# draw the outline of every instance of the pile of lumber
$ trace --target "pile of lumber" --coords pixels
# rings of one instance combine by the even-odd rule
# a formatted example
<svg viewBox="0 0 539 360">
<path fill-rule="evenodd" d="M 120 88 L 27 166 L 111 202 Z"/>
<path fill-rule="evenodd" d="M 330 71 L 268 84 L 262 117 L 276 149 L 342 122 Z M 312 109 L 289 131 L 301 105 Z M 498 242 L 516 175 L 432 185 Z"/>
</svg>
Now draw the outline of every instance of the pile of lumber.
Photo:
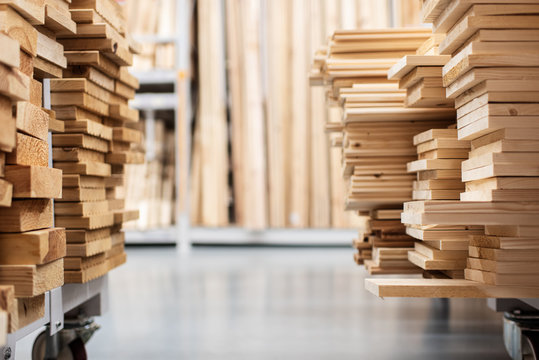
<svg viewBox="0 0 539 360">
<path fill-rule="evenodd" d="M 156 69 L 175 69 L 176 65 L 176 55 L 175 36 L 180 36 L 176 32 L 176 17 L 177 13 L 175 0 L 131 0 L 124 3 L 125 13 L 128 20 L 127 26 L 128 32 L 134 36 L 138 37 L 142 43 L 142 47 L 141 52 L 134 57 L 133 64 L 133 68 L 137 71 L 150 71 Z"/>
<path fill-rule="evenodd" d="M 417 272 L 418 268 L 407 262 L 406 249 L 413 248 L 413 238 L 405 233 L 405 228 L 399 221 L 402 202 L 412 200 L 414 176 L 407 171 L 407 163 L 416 159 L 416 150 L 413 143 L 413 136 L 430 128 L 449 125 L 455 119 L 455 111 L 451 108 L 409 108 L 405 106 L 407 96 L 405 87 L 395 79 L 388 79 L 388 72 L 401 56 L 408 56 L 404 59 L 423 60 L 429 66 L 436 64 L 436 69 L 441 84 L 441 64 L 425 61 L 426 55 L 415 55 L 431 53 L 437 44 L 426 29 L 406 29 L 335 31 L 326 50 L 318 52 L 313 65 L 316 71 L 311 80 L 314 85 L 326 84 L 330 101 L 338 101 L 344 110 L 340 123 L 334 122 L 326 124 L 326 130 L 342 133 L 334 143 L 341 146 L 344 177 L 347 181 L 346 208 L 377 216 L 381 211 L 394 209 L 393 216 L 382 219 L 375 217 L 371 221 L 371 232 L 362 237 L 368 241 L 354 241 L 358 252 L 355 256 L 357 263 L 364 263 L 371 273 L 382 273 Z M 414 76 L 413 81 L 422 82 L 420 76 L 435 76 L 429 69 Z M 410 71 L 415 70 L 408 61 L 406 68 Z M 380 264 L 389 264 L 392 260 L 396 262 L 391 266 L 385 267 Z M 385 249 L 386 245 L 392 248 L 396 247 L 402 250 Z M 376 254 L 376 259 L 370 259 L 371 254 Z M 389 256 L 384 262 L 380 262 L 384 256 Z M 387 232 L 384 223 L 392 230 Z"/>
<path fill-rule="evenodd" d="M 62 198 L 62 171 L 50 167 L 48 134 L 50 130 L 54 132 L 62 130 L 62 124 L 55 120 L 54 112 L 43 108 L 43 78 L 51 76 L 55 72 L 61 73 L 66 64 L 62 45 L 56 41 L 56 35 L 61 31 L 74 32 L 74 25 L 67 10 L 68 3 L 62 0 L 32 1 L 6 1 L 0 3 L 0 43 L 3 50 L 0 56 L 0 69 L 2 80 L 0 86 L 0 117 L 2 124 L 0 139 L 0 309 L 9 315 L 0 315 L 0 335 L 8 324 L 8 332 L 14 331 L 34 321 L 45 314 L 45 292 L 63 285 L 64 281 L 63 269 L 66 252 L 65 229 L 54 227 L 53 200 Z"/>
<path fill-rule="evenodd" d="M 366 270 L 371 274 L 417 273 L 421 270 L 408 261 L 408 252 L 414 243 L 414 239 L 405 233 L 405 227 L 400 221 L 400 209 L 381 209 L 372 211 L 369 222 L 370 234 L 366 235 L 366 241 L 362 244 L 363 248 L 360 253 L 361 257 L 370 255 L 370 259 L 365 258 L 364 263 Z M 368 246 L 369 250 L 364 249 Z"/>
<path fill-rule="evenodd" d="M 466 185 L 466 191 L 460 195 L 463 202 L 484 202 L 491 205 L 494 212 L 500 215 L 505 213 L 505 207 L 521 207 L 524 213 L 525 206 L 539 205 L 539 139 L 538 135 L 539 103 L 539 74 L 537 64 L 539 57 L 539 2 L 522 1 L 527 4 L 508 3 L 493 5 L 474 4 L 462 14 L 458 8 L 449 8 L 449 13 L 455 17 L 455 23 L 440 46 L 440 52 L 453 55 L 451 61 L 443 67 L 443 75 L 448 97 L 454 98 L 457 111 L 459 139 L 470 140 L 472 149 L 467 160 L 462 163 L 462 179 Z M 486 226 L 485 235 L 477 235 L 472 238 L 469 249 L 467 268 L 465 272 L 466 279 L 493 285 L 539 286 L 536 234 L 526 233 L 527 225 L 537 226 L 537 221 L 527 222 L 522 218 L 516 221 L 499 217 L 496 226 Z"/>
<path fill-rule="evenodd" d="M 539 2 L 525 0 L 513 2 L 493 0 L 486 4 L 482 1 L 425 1 L 425 14 L 429 13 L 435 32 L 448 34 L 439 46 L 440 54 L 452 56 L 442 70 L 443 82 L 448 98 L 454 99 L 457 112 L 458 139 L 470 142 L 471 150 L 462 165 L 461 179 L 465 184 L 465 191 L 460 194 L 460 201 L 429 201 L 407 203 L 404 208 L 403 221 L 414 226 L 459 226 L 464 223 L 484 227 L 484 233 L 473 233 L 467 246 L 464 280 L 447 279 L 423 280 L 402 279 L 397 281 L 368 280 L 367 288 L 379 296 L 475 297 L 537 297 L 539 293 L 537 265 L 537 220 L 539 216 L 539 203 L 536 196 L 538 179 L 537 164 L 538 153 L 537 134 L 539 79 L 537 74 Z"/>
<path fill-rule="evenodd" d="M 126 165 L 126 207 L 130 209 L 139 209 L 140 215 L 138 220 L 128 223 L 125 228 L 130 229 L 144 230 L 169 227 L 175 223 L 174 211 L 176 203 L 174 191 L 175 172 L 175 134 L 173 130 L 166 127 L 166 122 L 160 119 L 150 120 L 141 119 L 141 124 L 145 134 L 146 145 L 146 163 Z"/>
<path fill-rule="evenodd" d="M 145 156 L 136 147 L 142 140 L 142 132 L 137 129 L 138 111 L 128 107 L 128 100 L 133 98 L 139 82 L 128 72 L 136 46 L 127 38 L 122 8 L 114 0 L 73 0 L 69 5 L 69 10 L 76 25 L 76 34 L 61 32 L 58 41 L 64 46 L 68 65 L 63 78 L 50 80 L 52 108 L 65 125 L 65 133 L 52 135 L 54 168 L 63 169 L 63 198 L 55 204 L 55 223 L 66 228 L 67 242 L 67 256 L 65 262 L 65 282 L 86 282 L 104 274 L 113 268 L 125 262 L 123 223 L 138 218 L 138 211 L 125 210 L 125 164 L 143 162 Z"/>
<path fill-rule="evenodd" d="M 418 201 L 454 200 L 458 202 L 461 193 L 464 189 L 464 185 L 461 180 L 461 162 L 467 158 L 470 145 L 469 141 L 457 140 L 457 129 L 431 129 L 414 137 L 414 144 L 416 145 L 419 159 L 408 164 L 409 172 L 417 172 L 417 179 L 414 183 L 413 200 Z M 484 233 L 482 228 L 459 225 L 446 226 L 437 224 L 420 225 L 407 223 L 407 215 L 406 211 L 402 216 L 403 223 L 407 224 L 407 233 L 422 241 L 415 243 L 415 251 L 409 253 L 409 260 L 433 275 L 433 271 L 440 277 L 439 271 L 449 278 L 463 278 L 468 252 L 468 236 Z"/>
</svg>

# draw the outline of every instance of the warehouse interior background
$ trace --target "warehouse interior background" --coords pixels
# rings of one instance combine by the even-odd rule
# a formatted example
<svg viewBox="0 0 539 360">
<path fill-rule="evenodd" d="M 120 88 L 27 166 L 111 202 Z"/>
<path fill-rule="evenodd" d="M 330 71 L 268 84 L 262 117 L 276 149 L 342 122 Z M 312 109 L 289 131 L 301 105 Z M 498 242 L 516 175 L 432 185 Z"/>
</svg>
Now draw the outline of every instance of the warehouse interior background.
<svg viewBox="0 0 539 360">
<path fill-rule="evenodd" d="M 21 60 L 11 64 L 0 55 L 0 75 L 25 73 L 39 90 L 37 104 L 50 121 L 42 141 L 50 157 L 38 167 L 61 168 L 60 195 L 20 193 L 8 170 L 36 163 L 19 163 L 16 153 L 22 153 L 19 137 L 35 137 L 33 131 L 19 127 L 20 103 L 35 103 L 0 85 L 0 104 L 7 98 L 9 122 L 16 117 L 17 141 L 7 150 L 0 135 L 1 184 L 14 183 L 8 204 L 0 203 L 0 253 L 0 353 L 7 359 L 538 359 L 539 349 L 539 245 L 536 233 L 539 228 L 539 0 L 0 0 L 0 41 L 18 40 Z M 33 267 L 34 275 L 11 273 L 10 266 L 23 266 L 11 241 L 32 231 L 54 231 L 65 227 L 64 254 L 54 259 L 64 280 L 48 289 L 38 271 L 53 262 L 43 259 L 23 265 Z M 32 228 L 7 228 L 17 204 L 30 199 L 54 199 L 49 210 L 54 223 Z M 41 7 L 43 22 L 35 17 Z M 33 68 L 27 74 L 23 60 Z"/>
</svg>

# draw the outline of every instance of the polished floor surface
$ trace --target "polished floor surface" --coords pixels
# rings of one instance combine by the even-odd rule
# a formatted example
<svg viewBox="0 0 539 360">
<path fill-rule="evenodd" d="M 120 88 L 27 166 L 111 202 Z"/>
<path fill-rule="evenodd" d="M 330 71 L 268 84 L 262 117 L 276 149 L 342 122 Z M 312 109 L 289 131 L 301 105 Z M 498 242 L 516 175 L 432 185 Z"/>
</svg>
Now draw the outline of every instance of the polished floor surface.
<svg viewBox="0 0 539 360">
<path fill-rule="evenodd" d="M 501 315 L 488 309 L 484 300 L 478 300 L 380 299 L 363 290 L 365 272 L 352 262 L 353 249 L 313 248 L 240 248 L 208 247 L 194 248 L 188 256 L 179 256 L 172 247 L 150 248 L 128 248 L 128 263 L 110 274 L 110 311 L 97 321 L 103 326 L 88 344 L 89 359 L 250 359 L 415 359 L 508 359 L 503 346 L 501 330 Z"/>
</svg>

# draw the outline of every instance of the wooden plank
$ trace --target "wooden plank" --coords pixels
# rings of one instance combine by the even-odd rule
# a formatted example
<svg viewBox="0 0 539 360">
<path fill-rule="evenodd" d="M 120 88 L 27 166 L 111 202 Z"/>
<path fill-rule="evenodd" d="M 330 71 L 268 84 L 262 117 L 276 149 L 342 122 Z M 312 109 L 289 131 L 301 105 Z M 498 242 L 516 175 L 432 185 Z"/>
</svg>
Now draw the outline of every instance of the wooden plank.
<svg viewBox="0 0 539 360">
<path fill-rule="evenodd" d="M 109 209 L 109 201 L 91 201 L 89 202 L 59 202 L 55 204 L 55 215 L 69 215 L 88 216 L 101 213 L 106 213 Z"/>
<path fill-rule="evenodd" d="M 69 65 L 84 65 L 96 67 L 99 70 L 111 77 L 116 78 L 119 76 L 120 71 L 120 67 L 110 60 L 102 55 L 99 51 L 93 50 L 89 50 L 87 51 L 65 51 L 64 54 L 66 57 Z"/>
<path fill-rule="evenodd" d="M 111 236 L 111 227 L 106 227 L 108 228 L 103 228 L 91 230 L 73 229 L 66 229 L 66 239 L 68 243 L 82 243 L 89 242 L 103 238 Z"/>
<path fill-rule="evenodd" d="M 102 139 L 93 136 L 81 134 L 53 134 L 52 139 L 52 145 L 56 147 L 81 147 L 85 149 L 97 151 L 103 153 L 107 153 L 109 150 L 109 146 L 108 142 Z"/>
<path fill-rule="evenodd" d="M 101 177 L 91 176 L 87 176 L 75 174 L 63 174 L 63 187 L 70 187 L 93 188 L 100 188 L 105 186 L 105 180 Z"/>
<path fill-rule="evenodd" d="M 114 119 L 133 122 L 139 122 L 139 111 L 135 109 L 130 108 L 124 104 L 111 104 L 109 108 L 109 116 Z"/>
<path fill-rule="evenodd" d="M 48 263 L 66 256 L 66 243 L 65 230 L 62 228 L 51 228 L 42 230 L 32 231 L 21 233 L 11 233 L 0 234 L 0 260 L 3 265 L 36 265 Z"/>
<path fill-rule="evenodd" d="M 83 257 L 87 257 L 96 255 L 104 252 L 111 249 L 112 245 L 111 241 L 111 237 L 108 237 L 81 244 L 67 244 L 67 256 L 74 257 L 78 256 Z"/>
<path fill-rule="evenodd" d="M 102 214 L 87 216 L 55 216 L 56 225 L 64 227 L 69 228 L 92 230 L 108 227 L 114 225 L 114 215 L 111 213 L 102 213 Z"/>
<path fill-rule="evenodd" d="M 101 138 L 107 140 L 112 140 L 112 128 L 90 120 L 68 120 L 64 121 L 66 133 L 82 133 L 93 136 Z"/>
<path fill-rule="evenodd" d="M 466 258 L 458 260 L 431 259 L 426 256 L 415 251 L 410 251 L 408 254 L 408 260 L 412 263 L 425 270 L 459 270 L 465 268 L 466 264 Z"/>
<path fill-rule="evenodd" d="M 11 206 L 13 190 L 13 185 L 7 181 L 3 179 L 0 179 L 0 206 L 4 207 L 8 207 Z"/>
<path fill-rule="evenodd" d="M 63 285 L 64 284 L 63 267 L 63 259 L 59 259 L 43 265 L 0 265 L 0 284 L 10 284 L 14 285 L 16 297 L 31 297 L 39 295 L 45 292 Z"/>
<path fill-rule="evenodd" d="M 70 9 L 93 9 L 104 19 L 116 29 L 119 33 L 124 34 L 126 29 L 126 22 L 123 11 L 120 5 L 115 2 L 111 1 L 103 0 L 75 0 L 70 4 Z"/>
<path fill-rule="evenodd" d="M 72 105 L 79 106 L 87 110 L 103 116 L 109 116 L 109 105 L 106 103 L 86 93 L 82 92 L 52 92 L 51 95 L 51 102 L 52 106 L 61 106 Z"/>
<path fill-rule="evenodd" d="M 113 129 L 113 140 L 118 141 L 137 143 L 140 143 L 142 139 L 142 132 L 138 130 L 126 128 L 127 127 L 116 127 L 114 128 Z"/>
<path fill-rule="evenodd" d="M 500 249 L 532 249 L 539 250 L 539 243 L 537 242 L 537 238 L 532 237 L 528 238 L 518 237 L 505 237 L 497 236 L 479 235 L 475 235 L 470 237 L 470 245 L 473 246 L 485 248 Z"/>
<path fill-rule="evenodd" d="M 16 121 L 12 114 L 12 103 L 10 99 L 4 96 L 0 95 L 0 118 L 2 122 L 3 126 L 3 131 L 0 132 L 0 151 L 11 152 L 16 145 Z M 5 159 L 5 155 L 2 155 L 4 161 Z"/>
<path fill-rule="evenodd" d="M 442 66 L 418 66 L 413 69 L 407 74 L 400 79 L 399 84 L 399 89 L 406 89 L 414 85 L 419 81 L 425 78 L 438 78 L 442 76 Z"/>
<path fill-rule="evenodd" d="M 67 68 L 67 60 L 63 54 L 63 46 L 57 42 L 46 35 L 38 31 L 37 36 L 37 43 L 36 50 L 37 56 L 53 64 L 62 68 Z"/>
<path fill-rule="evenodd" d="M 18 322 L 19 329 L 20 328 L 24 327 L 44 317 L 45 315 L 45 294 L 35 296 L 31 297 L 21 297 L 17 298 Z"/>
<path fill-rule="evenodd" d="M 20 58 L 19 54 L 20 48 L 18 41 L 3 33 L 0 33 L 0 47 L 5 50 L 0 54 L 0 63 L 10 67 L 19 68 L 20 64 Z"/>
<path fill-rule="evenodd" d="M 478 283 L 474 281 L 454 279 L 365 279 L 365 286 L 368 291 L 379 297 L 414 297 L 437 298 L 534 298 L 539 296 L 539 288 L 535 287 L 501 286 L 490 286 Z"/>
<path fill-rule="evenodd" d="M 106 199 L 106 193 L 105 189 L 75 188 L 67 188 L 63 190 L 63 195 L 61 199 L 57 202 L 70 201 L 100 201 Z"/>
<path fill-rule="evenodd" d="M 0 309 L 7 312 L 9 316 L 8 323 L 8 332 L 14 332 L 19 328 L 18 321 L 17 301 L 14 294 L 14 287 L 11 285 L 0 285 Z"/>
<path fill-rule="evenodd" d="M 468 258 L 467 263 L 468 268 L 472 269 L 501 274 L 532 274 L 539 275 L 539 263 L 535 262 L 514 261 L 512 262 L 507 261 L 502 262 L 484 259 Z"/>
<path fill-rule="evenodd" d="M 462 161 L 461 159 L 425 159 L 421 160 L 417 160 L 407 164 L 407 172 L 415 172 L 429 170 L 435 170 L 456 169 L 460 169 Z"/>
<path fill-rule="evenodd" d="M 121 211 L 116 211 L 114 214 L 114 223 L 116 224 L 120 224 L 122 223 L 131 221 L 136 220 L 139 218 L 139 211 L 137 210 L 125 210 Z"/>
<path fill-rule="evenodd" d="M 30 82 L 30 94 L 29 101 L 31 104 L 36 106 L 40 108 L 42 107 L 43 97 L 43 91 L 42 84 L 41 82 L 37 80 L 32 78 Z M 33 67 L 31 73 L 33 76 Z"/>
<path fill-rule="evenodd" d="M 402 58 L 394 65 L 388 70 L 388 74 L 387 76 L 389 80 L 401 80 L 405 76 L 411 72 L 415 68 L 421 66 L 421 67 L 434 66 L 436 67 L 443 66 L 451 59 L 451 55 L 441 55 L 437 56 L 427 55 L 407 55 Z"/>
<path fill-rule="evenodd" d="M 29 135 L 45 141 L 48 139 L 49 121 L 49 115 L 38 106 L 32 104 L 29 102 L 21 101 L 16 103 L 16 122 L 17 130 Z"/>
<path fill-rule="evenodd" d="M 0 5 L 0 30 L 19 43 L 21 49 L 34 57 L 37 55 L 37 42 L 38 32 L 33 26 L 8 5 Z M 0 0 L 0 4 L 5 3 L 7 0 Z"/>
<path fill-rule="evenodd" d="M 490 68 L 474 68 L 467 72 L 467 73 L 460 77 L 447 87 L 446 94 L 447 98 L 454 98 L 462 94 L 476 85 L 486 80 L 502 80 L 506 81 L 515 80 L 526 80 L 533 83 L 535 80 L 539 79 L 539 69 L 535 67 L 492 67 Z"/>
<path fill-rule="evenodd" d="M 521 286 L 528 286 L 537 287 L 539 284 L 539 277 L 535 274 L 501 274 L 492 272 L 484 271 L 473 269 L 465 269 L 465 279 L 475 281 L 482 283 L 491 285 L 506 286 L 516 287 Z"/>
<path fill-rule="evenodd" d="M 45 7 L 45 27 L 54 32 L 54 33 L 65 32 L 71 33 L 73 34 L 77 32 L 76 23 L 72 20 L 69 11 L 64 12 L 59 10 L 53 6 L 47 4 Z"/>
<path fill-rule="evenodd" d="M 94 176 L 99 176 L 106 177 L 111 175 L 111 165 L 104 163 L 92 162 L 88 161 L 83 163 L 67 162 L 54 162 L 54 166 L 62 170 L 64 174 L 74 174 Z"/>
<path fill-rule="evenodd" d="M 145 154 L 137 152 L 120 152 L 118 153 L 108 153 L 105 159 L 107 163 L 114 164 L 143 164 L 145 161 Z"/>
<path fill-rule="evenodd" d="M 108 272 L 108 262 L 104 261 L 86 269 L 78 271 L 70 270 L 65 270 L 65 279 L 66 283 L 85 283 L 94 279 L 100 277 L 104 275 Z"/>
<path fill-rule="evenodd" d="M 64 71 L 64 78 L 78 78 L 83 77 L 97 84 L 105 89 L 109 91 L 114 92 L 115 88 L 115 83 L 114 79 L 102 72 L 95 68 L 91 66 L 78 66 L 74 67 L 70 67 Z"/>
<path fill-rule="evenodd" d="M 479 29 L 538 29 L 537 21 L 539 17 L 531 15 L 507 15 L 505 16 L 466 16 L 457 24 L 451 30 L 440 44 L 439 48 L 440 54 L 451 54 L 456 50 Z"/>
<path fill-rule="evenodd" d="M 44 0 L 0 0 L 0 4 L 8 4 L 14 8 L 26 18 L 31 24 L 36 25 L 40 25 L 44 24 Z"/>
<path fill-rule="evenodd" d="M 47 142 L 18 132 L 16 136 L 17 142 L 16 148 L 6 156 L 6 164 L 15 165 L 43 166 L 44 167 L 48 167 L 49 151 Z"/>
<path fill-rule="evenodd" d="M 30 97 L 30 78 L 26 75 L 16 69 L 12 69 L 0 63 L 0 95 L 3 95 L 15 101 L 28 101 Z"/>
<path fill-rule="evenodd" d="M 40 79 L 57 78 L 62 78 L 62 67 L 56 65 L 40 57 L 34 58 L 34 78 Z"/>
<path fill-rule="evenodd" d="M 105 154 L 96 151 L 79 148 L 63 148 L 53 147 L 53 160 L 56 161 L 81 162 L 93 161 L 94 162 L 105 162 Z"/>
<path fill-rule="evenodd" d="M 13 200 L 10 208 L 0 208 L 0 232 L 23 232 L 41 229 L 51 227 L 53 224 L 52 200 L 46 199 L 34 199 L 32 200 Z"/>
<path fill-rule="evenodd" d="M 5 178 L 13 184 L 13 198 L 52 198 L 57 199 L 62 197 L 62 170 L 38 166 L 27 166 L 11 165 L 5 167 Z"/>
</svg>

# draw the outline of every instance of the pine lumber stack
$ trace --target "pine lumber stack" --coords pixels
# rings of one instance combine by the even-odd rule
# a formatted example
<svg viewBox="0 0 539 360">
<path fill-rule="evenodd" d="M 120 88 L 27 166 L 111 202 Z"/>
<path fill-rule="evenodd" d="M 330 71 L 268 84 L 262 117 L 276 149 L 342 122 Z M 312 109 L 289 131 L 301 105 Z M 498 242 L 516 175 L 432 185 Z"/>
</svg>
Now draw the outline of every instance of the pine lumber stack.
<svg viewBox="0 0 539 360">
<path fill-rule="evenodd" d="M 133 209 L 139 209 L 140 215 L 138 220 L 126 224 L 125 228 L 142 230 L 166 228 L 174 224 L 175 196 L 174 192 L 175 146 L 175 135 L 173 129 L 167 128 L 164 120 L 156 119 L 152 121 L 141 119 L 141 124 L 144 131 L 144 137 L 149 144 L 146 148 L 146 164 L 138 164 L 126 165 L 126 208 Z"/>
<path fill-rule="evenodd" d="M 539 293 L 536 246 L 539 212 L 539 203 L 535 197 L 537 174 L 533 167 L 538 155 L 535 142 L 539 78 L 535 75 L 538 38 L 539 3 L 535 1 L 504 2 L 491 0 L 487 5 L 480 1 L 449 1 L 441 8 L 439 14 L 432 17 L 435 32 L 448 32 L 446 37 L 439 45 L 440 54 L 451 55 L 451 60 L 441 69 L 447 97 L 454 99 L 457 112 L 458 140 L 470 141 L 471 150 L 466 160 L 462 162 L 461 180 L 465 183 L 465 191 L 460 194 L 460 201 L 435 201 L 413 202 L 405 204 L 402 221 L 415 226 L 429 226 L 433 224 L 448 226 L 458 226 L 464 223 L 484 227 L 484 234 L 473 234 L 469 240 L 463 280 L 418 280 L 405 279 L 394 282 L 374 280 L 367 282 L 367 288 L 379 296 L 462 297 L 537 297 Z"/>
<path fill-rule="evenodd" d="M 45 292 L 64 284 L 63 263 L 66 252 L 65 229 L 53 226 L 53 200 L 62 197 L 62 170 L 50 168 L 49 149 L 49 132 L 59 132 L 63 130 L 62 124 L 56 120 L 54 112 L 43 108 L 43 79 L 61 77 L 66 64 L 62 45 L 55 40 L 60 31 L 71 32 L 75 30 L 68 9 L 68 2 L 51 0 L 30 2 L 7 1 L 0 3 L 0 40 L 3 50 L 0 60 L 0 68 L 2 79 L 0 86 L 0 117 L 2 124 L 2 133 L 0 137 L 0 313 L 0 334 L 7 328 L 7 332 L 12 332 L 42 317 L 45 311 Z"/>
<path fill-rule="evenodd" d="M 360 243 L 354 240 L 354 246 L 359 251 L 355 255 L 355 259 L 358 264 L 364 263 L 366 269 L 371 275 L 386 274 L 402 274 L 419 273 L 420 269 L 408 261 L 408 251 L 413 247 L 414 239 L 405 233 L 405 227 L 400 221 L 400 209 L 379 209 L 371 212 L 369 223 L 370 233 L 364 235 L 364 241 Z"/>
<path fill-rule="evenodd" d="M 126 35 L 126 23 L 121 6 L 113 0 L 72 0 L 69 5 L 69 11 L 76 24 L 76 34 L 61 32 L 58 41 L 64 46 L 67 63 L 64 78 L 51 80 L 51 103 L 58 119 L 62 120 L 66 131 L 62 134 L 54 134 L 52 138 L 54 166 L 63 170 L 63 196 L 55 205 L 55 224 L 66 227 L 67 255 L 65 262 L 65 280 L 69 283 L 83 283 L 96 278 L 125 262 L 123 223 L 138 218 L 138 211 L 125 209 L 125 165 L 142 163 L 145 155 L 137 145 L 142 143 L 143 139 L 138 123 L 139 113 L 128 106 L 128 101 L 133 98 L 139 82 L 127 71 L 132 62 L 133 52 L 137 47 Z"/>
</svg>

